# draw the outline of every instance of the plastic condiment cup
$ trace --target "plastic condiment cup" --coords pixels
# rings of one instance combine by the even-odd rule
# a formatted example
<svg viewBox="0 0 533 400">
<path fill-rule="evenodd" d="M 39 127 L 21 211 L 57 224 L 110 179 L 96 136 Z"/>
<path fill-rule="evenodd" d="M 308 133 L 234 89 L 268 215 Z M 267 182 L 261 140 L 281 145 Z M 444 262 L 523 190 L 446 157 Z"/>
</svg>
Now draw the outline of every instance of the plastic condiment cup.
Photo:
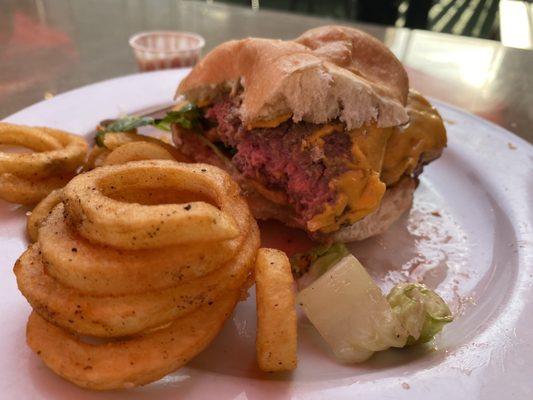
<svg viewBox="0 0 533 400">
<path fill-rule="evenodd" d="M 194 66 L 199 61 L 202 49 L 205 45 L 205 41 L 203 37 L 195 33 L 175 31 L 148 31 L 138 33 L 134 35 L 129 39 L 129 43 L 132 48 L 140 70 L 145 71 Z"/>
</svg>

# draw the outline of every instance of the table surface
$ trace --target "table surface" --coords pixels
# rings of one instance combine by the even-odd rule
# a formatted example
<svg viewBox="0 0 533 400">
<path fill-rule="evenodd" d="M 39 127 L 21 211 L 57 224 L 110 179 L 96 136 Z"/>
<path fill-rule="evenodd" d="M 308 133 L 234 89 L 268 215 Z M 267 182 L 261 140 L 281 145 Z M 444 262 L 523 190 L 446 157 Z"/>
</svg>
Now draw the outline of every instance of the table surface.
<svg viewBox="0 0 533 400">
<path fill-rule="evenodd" d="M 0 0 L 0 118 L 48 97 L 90 83 L 136 72 L 137 67 L 127 42 L 133 33 L 145 30 L 182 30 L 198 32 L 206 38 L 206 51 L 226 40 L 254 36 L 290 39 L 310 28 L 326 24 L 339 23 L 356 26 L 370 33 L 386 43 L 407 67 L 412 87 L 426 94 L 467 110 L 495 122 L 533 143 L 533 51 L 504 47 L 498 42 L 423 31 L 373 26 L 266 10 L 259 11 L 226 5 L 174 0 L 114 0 Z"/>
</svg>

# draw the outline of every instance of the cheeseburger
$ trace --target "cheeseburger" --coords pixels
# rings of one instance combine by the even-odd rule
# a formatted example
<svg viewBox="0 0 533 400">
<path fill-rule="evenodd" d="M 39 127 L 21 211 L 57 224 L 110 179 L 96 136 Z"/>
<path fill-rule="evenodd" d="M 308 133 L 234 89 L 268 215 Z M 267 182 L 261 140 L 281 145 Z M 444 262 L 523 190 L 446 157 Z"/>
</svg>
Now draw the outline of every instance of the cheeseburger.
<svg viewBox="0 0 533 400">
<path fill-rule="evenodd" d="M 306 230 L 313 238 L 346 242 L 363 239 L 384 231 L 410 206 L 423 166 L 439 157 L 446 144 L 446 133 L 441 117 L 426 99 L 409 88 L 408 76 L 401 63 L 385 45 L 367 34 L 353 28 L 338 26 L 326 26 L 307 31 L 295 40 L 288 41 L 253 38 L 227 42 L 215 48 L 194 68 L 178 87 L 176 96 L 188 103 L 184 106 L 198 114 L 198 122 L 187 129 L 177 123 L 172 126 L 174 141 L 181 150 L 195 161 L 213 164 L 227 170 L 241 186 L 255 217 L 259 219 L 277 219 L 288 225 Z"/>
</svg>

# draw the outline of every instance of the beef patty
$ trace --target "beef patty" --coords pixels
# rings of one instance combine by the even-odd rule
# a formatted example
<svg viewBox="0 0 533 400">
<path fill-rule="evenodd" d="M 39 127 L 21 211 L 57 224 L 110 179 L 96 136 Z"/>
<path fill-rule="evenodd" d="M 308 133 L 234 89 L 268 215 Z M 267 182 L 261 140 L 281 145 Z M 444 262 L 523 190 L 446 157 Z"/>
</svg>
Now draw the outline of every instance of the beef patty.
<svg viewBox="0 0 533 400">
<path fill-rule="evenodd" d="M 204 114 L 210 125 L 216 126 L 207 131 L 203 138 L 191 133 L 181 135 L 181 150 L 198 162 L 205 162 L 224 167 L 224 163 L 206 143 L 205 137 L 217 146 L 231 162 L 241 175 L 260 184 L 271 191 L 283 193 L 287 202 L 293 209 L 300 222 L 304 223 L 324 210 L 325 204 L 335 202 L 337 194 L 330 185 L 330 181 L 347 170 L 346 165 L 351 156 L 351 137 L 343 132 L 337 132 L 323 136 L 321 146 L 307 142 L 311 135 L 324 126 L 303 122 L 295 123 L 289 120 L 274 128 L 262 128 L 246 130 L 238 115 L 238 100 L 226 98 L 213 104 Z"/>
</svg>

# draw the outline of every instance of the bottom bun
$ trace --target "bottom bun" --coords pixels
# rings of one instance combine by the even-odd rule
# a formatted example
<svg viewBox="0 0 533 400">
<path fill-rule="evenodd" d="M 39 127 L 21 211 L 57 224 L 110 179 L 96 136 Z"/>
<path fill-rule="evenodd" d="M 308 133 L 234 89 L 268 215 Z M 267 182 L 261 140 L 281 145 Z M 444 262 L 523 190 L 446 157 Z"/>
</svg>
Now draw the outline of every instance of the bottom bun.
<svg viewBox="0 0 533 400">
<path fill-rule="evenodd" d="M 318 234 L 320 235 L 312 234 L 313 238 L 325 242 L 350 242 L 362 240 L 385 232 L 403 213 L 411 208 L 413 199 L 413 195 L 418 183 L 417 179 L 409 177 L 405 177 L 393 186 L 387 189 L 382 200 L 379 208 L 372 213 L 362 219 L 335 232 L 326 235 Z M 270 201 L 244 185 L 240 182 L 241 186 L 245 186 L 244 194 L 248 201 L 251 211 L 255 218 L 263 220 L 272 219 L 278 220 L 289 226 L 304 229 L 304 227 L 297 223 L 288 207 L 281 206 Z"/>
<path fill-rule="evenodd" d="M 384 195 L 379 208 L 364 218 L 348 226 L 344 227 L 330 235 L 331 239 L 336 242 L 349 242 L 362 240 L 385 232 L 394 222 L 398 220 L 403 213 L 411 208 L 413 200 L 413 195 L 418 183 L 417 179 L 409 177 L 405 177 L 393 186 L 387 189 Z"/>
</svg>

